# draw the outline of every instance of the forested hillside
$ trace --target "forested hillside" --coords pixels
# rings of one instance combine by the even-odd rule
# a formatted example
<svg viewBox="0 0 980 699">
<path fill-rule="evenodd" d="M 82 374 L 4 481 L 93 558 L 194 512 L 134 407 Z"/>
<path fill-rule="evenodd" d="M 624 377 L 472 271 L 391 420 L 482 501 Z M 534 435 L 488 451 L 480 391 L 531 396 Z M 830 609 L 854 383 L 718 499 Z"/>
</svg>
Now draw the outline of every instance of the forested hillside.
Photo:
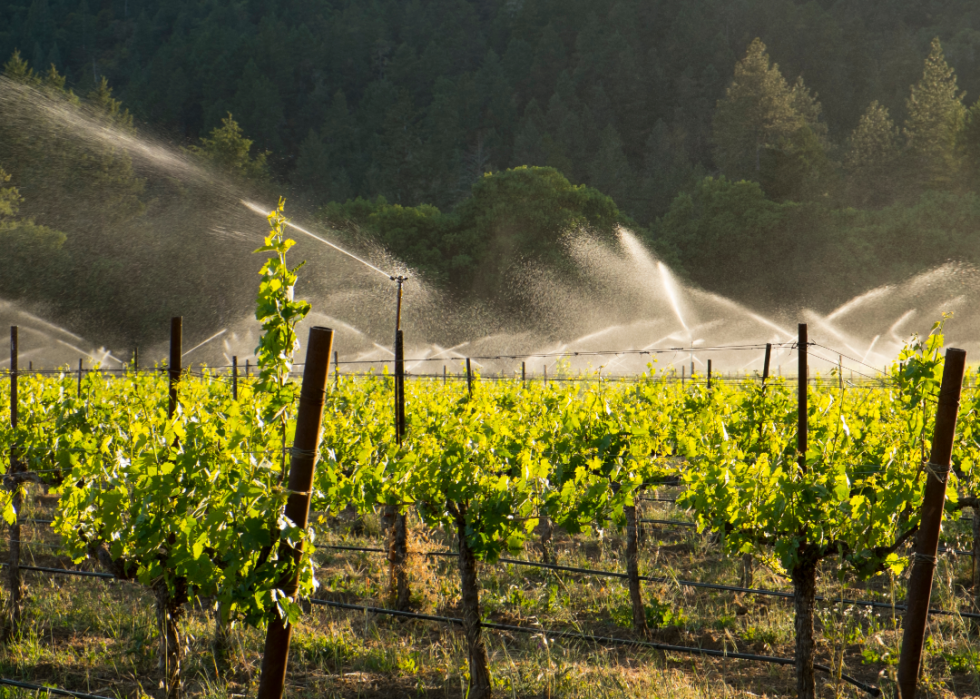
<svg viewBox="0 0 980 699">
<path fill-rule="evenodd" d="M 773 0 L 455 0 L 301 1 L 22 0 L 0 4 L 0 57 L 18 52 L 39 75 L 53 65 L 76 95 L 96 92 L 104 79 L 139 125 L 202 153 L 231 113 L 263 163 L 274 183 L 322 210 L 321 217 L 337 225 L 356 223 L 380 236 L 394 252 L 464 292 L 467 275 L 452 271 L 461 251 L 441 247 L 433 230 L 461 225 L 454 212 L 483 174 L 524 165 L 547 166 L 612 198 L 661 254 L 694 282 L 756 305 L 777 301 L 823 305 L 949 259 L 980 260 L 973 237 L 980 226 L 980 107 L 974 107 L 980 94 L 980 6 L 971 0 L 850 2 Z M 388 208 L 424 205 L 415 228 L 392 235 Z"/>
</svg>

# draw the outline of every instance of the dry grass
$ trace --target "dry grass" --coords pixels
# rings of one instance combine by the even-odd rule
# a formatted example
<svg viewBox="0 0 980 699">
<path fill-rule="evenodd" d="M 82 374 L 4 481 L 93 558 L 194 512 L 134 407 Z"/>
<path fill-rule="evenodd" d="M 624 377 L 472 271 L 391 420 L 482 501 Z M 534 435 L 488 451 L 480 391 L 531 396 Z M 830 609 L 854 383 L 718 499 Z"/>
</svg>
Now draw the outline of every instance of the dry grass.
<svg viewBox="0 0 980 699">
<path fill-rule="evenodd" d="M 23 633 L 0 651 L 0 675 L 110 696 L 160 696 L 153 597 L 138 584 L 27 573 L 28 595 Z M 486 632 L 497 697 L 592 699 L 635 697 L 673 698 L 772 697 L 793 695 L 793 668 L 743 661 L 712 659 L 506 633 Z M 461 632 L 449 626 L 315 606 L 294 631 L 288 686 L 289 697 L 385 698 L 404 697 L 465 697 L 466 665 Z M 568 629 L 608 636 L 630 637 L 627 593 L 622 581 L 501 564 L 482 566 L 483 612 L 493 621 L 552 629 Z M 653 583 L 643 589 L 653 617 L 660 620 L 652 638 L 670 643 L 787 656 L 793 653 L 792 606 L 784 600 Z M 890 612 L 826 603 L 818 613 L 819 660 L 866 681 L 887 686 L 892 680 L 900 642 L 899 619 Z M 265 634 L 253 629 L 233 629 L 228 653 L 218 658 L 213 649 L 214 626 L 209 609 L 189 608 L 183 628 L 187 645 L 185 670 L 187 696 L 220 699 L 255 695 Z M 922 683 L 928 697 L 980 697 L 980 647 L 963 618 L 934 617 Z M 642 566 L 648 573 L 738 585 L 738 565 L 722 556 L 712 540 L 691 530 L 646 526 Z M 382 605 L 388 586 L 386 562 L 377 554 L 323 551 L 318 554 L 321 598 Z M 459 590 L 452 559 L 413 556 L 409 567 L 416 610 L 456 616 Z M 623 571 L 623 547 L 617 537 L 569 537 L 558 534 L 554 543 L 560 564 Z M 830 564 L 821 573 L 820 592 L 830 598 L 901 598 L 905 580 L 883 577 L 860 584 Z M 964 605 L 966 561 L 944 557 L 938 569 L 934 604 L 948 609 Z M 68 561 L 55 555 L 53 535 L 44 527 L 22 527 L 26 562 L 63 567 Z M 370 515 L 355 525 L 338 523 L 330 536 L 347 544 L 380 545 L 378 519 Z M 414 526 L 410 544 L 413 551 L 445 550 L 448 537 Z M 831 677 L 817 679 L 821 698 L 861 697 L 863 693 Z M 755 585 L 787 590 L 786 580 L 757 565 Z M 648 503 L 644 518 L 683 518 L 667 503 Z M 0 689 L 8 697 L 35 695 L 20 690 Z M 539 558 L 538 546 L 529 546 L 525 558 Z M 40 509 L 26 516 L 51 514 Z"/>
</svg>

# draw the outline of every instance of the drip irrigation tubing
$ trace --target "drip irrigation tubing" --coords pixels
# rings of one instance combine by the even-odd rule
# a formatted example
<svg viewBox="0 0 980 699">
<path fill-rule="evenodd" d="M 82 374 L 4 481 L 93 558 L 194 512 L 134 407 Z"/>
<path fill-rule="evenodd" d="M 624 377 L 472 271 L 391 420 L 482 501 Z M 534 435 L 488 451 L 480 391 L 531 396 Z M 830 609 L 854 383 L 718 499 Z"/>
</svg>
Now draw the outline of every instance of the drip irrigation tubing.
<svg viewBox="0 0 980 699">
<path fill-rule="evenodd" d="M 757 588 L 749 588 L 720 584 L 685 580 L 662 576 L 642 576 L 638 579 L 648 582 L 674 584 L 684 587 L 736 592 L 761 596 L 773 596 L 791 600 L 795 595 L 791 592 Z M 530 567 L 602 577 L 628 579 L 628 574 L 618 572 L 542 563 L 501 557 L 496 560 L 499 563 Z M 868 600 L 841 599 L 817 595 L 814 601 L 826 601 L 851 605 L 900 610 L 906 610 L 906 605 Z M 386 554 L 386 550 L 379 548 L 330 545 L 319 545 L 318 549 L 335 549 L 348 551 Z M 953 611 L 931 608 L 929 614 L 958 616 L 980 619 L 980 613 Z M 455 552 L 420 552 L 427 556 L 438 557 L 457 557 Z"/>
<path fill-rule="evenodd" d="M 42 691 L 53 695 L 75 697 L 79 699 L 110 699 L 104 696 L 52 687 L 0 677 L 0 685 L 4 685 L 41 692 Z"/>
<path fill-rule="evenodd" d="M 599 636 L 574 632 L 534 628 L 489 622 L 480 622 L 480 628 L 532 635 L 542 635 L 548 638 L 560 638 L 583 641 L 599 644 L 627 645 L 637 647 L 644 647 L 667 652 L 698 655 L 728 659 L 737 659 L 792 666 L 796 665 L 796 659 L 684 646 L 622 638 Z M 363 612 L 417 619 L 461 626 L 464 621 L 460 618 L 429 615 L 309 598 L 311 604 Z M 881 696 L 881 690 L 842 673 L 841 679 L 875 697 Z M 814 669 L 831 675 L 832 671 L 828 666 L 814 662 Z"/>
<path fill-rule="evenodd" d="M 114 574 L 84 571 L 61 568 L 42 567 L 26 565 L 21 564 L 17 567 L 22 570 L 26 570 L 51 574 L 85 577 L 93 577 L 103 579 L 119 579 Z M 5 567 L 9 567 L 9 563 L 3 561 L 0 566 Z"/>
<path fill-rule="evenodd" d="M 694 522 L 690 522 L 674 520 L 646 519 L 638 519 L 637 522 L 661 525 L 695 528 L 698 525 Z"/>
</svg>

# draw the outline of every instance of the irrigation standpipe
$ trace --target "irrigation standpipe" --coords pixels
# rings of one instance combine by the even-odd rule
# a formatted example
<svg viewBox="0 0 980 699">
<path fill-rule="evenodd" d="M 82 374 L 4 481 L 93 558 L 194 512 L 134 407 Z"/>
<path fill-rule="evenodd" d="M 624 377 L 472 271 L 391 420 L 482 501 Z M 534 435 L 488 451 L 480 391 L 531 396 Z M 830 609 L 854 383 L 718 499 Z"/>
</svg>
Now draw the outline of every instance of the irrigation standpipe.
<svg viewBox="0 0 980 699">
<path fill-rule="evenodd" d="M 333 329 L 313 326 L 310 331 L 301 389 L 294 442 L 292 450 L 288 484 L 289 495 L 284 514 L 301 530 L 307 527 L 317 448 L 320 440 L 333 337 Z M 276 613 L 269 623 L 262 664 L 258 699 L 281 699 L 284 689 L 292 627 Z M 296 549 L 284 541 L 281 545 L 280 556 L 293 558 L 295 564 L 292 575 L 281 583 L 281 591 L 291 598 L 295 597 L 298 584 L 298 565 L 303 549 Z"/>
<path fill-rule="evenodd" d="M 389 594 L 390 601 L 395 608 L 403 611 L 408 608 L 410 599 L 410 589 L 405 564 L 407 560 L 407 526 L 406 515 L 393 505 L 385 505 L 385 519 L 388 530 Z M 408 278 L 400 275 L 390 277 L 396 284 L 396 320 L 394 354 L 394 418 L 396 441 L 401 445 L 405 435 L 405 393 L 404 340 L 401 325 L 401 314 L 404 283 Z"/>
</svg>

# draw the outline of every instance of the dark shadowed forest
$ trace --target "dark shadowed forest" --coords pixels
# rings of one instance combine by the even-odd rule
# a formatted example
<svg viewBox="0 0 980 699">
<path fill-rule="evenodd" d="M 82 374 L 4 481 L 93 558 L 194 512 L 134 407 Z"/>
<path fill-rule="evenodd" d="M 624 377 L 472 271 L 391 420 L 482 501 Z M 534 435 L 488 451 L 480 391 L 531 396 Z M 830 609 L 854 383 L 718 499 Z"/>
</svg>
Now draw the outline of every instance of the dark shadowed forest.
<svg viewBox="0 0 980 699">
<path fill-rule="evenodd" d="M 456 293 L 506 302 L 500 271 L 528 259 L 560 264 L 560 237 L 569 227 L 585 227 L 607 237 L 621 224 L 636 230 L 655 252 L 693 283 L 757 307 L 810 305 L 824 310 L 874 285 L 893 282 L 946 261 L 980 262 L 980 7 L 974 2 L 722 0 L 585 0 L 293 1 L 25 0 L 0 3 L 0 51 L 8 78 L 40 88 L 129 130 L 154 134 L 260 191 L 289 194 L 293 212 L 329 225 L 350 239 L 378 241 L 433 282 Z M 80 281 L 97 268 L 100 282 L 133 272 L 132 253 L 120 233 L 151 214 L 163 196 L 118 154 L 106 153 L 100 182 L 48 176 L 45 157 L 68 163 L 75 156 L 30 139 L 0 112 L 0 166 L 10 178 L 0 204 L 0 236 L 5 237 L 0 293 L 9 299 L 52 296 L 24 266 L 42 259 L 64 283 L 49 303 L 60 316 L 90 313 L 100 294 Z M 98 198 L 99 217 L 60 204 L 67 189 L 73 202 L 89 201 L 77 189 L 107 190 L 114 194 Z M 123 336 L 136 336 L 146 314 L 138 309 Z M 91 240 L 115 230 L 93 259 Z"/>
</svg>

